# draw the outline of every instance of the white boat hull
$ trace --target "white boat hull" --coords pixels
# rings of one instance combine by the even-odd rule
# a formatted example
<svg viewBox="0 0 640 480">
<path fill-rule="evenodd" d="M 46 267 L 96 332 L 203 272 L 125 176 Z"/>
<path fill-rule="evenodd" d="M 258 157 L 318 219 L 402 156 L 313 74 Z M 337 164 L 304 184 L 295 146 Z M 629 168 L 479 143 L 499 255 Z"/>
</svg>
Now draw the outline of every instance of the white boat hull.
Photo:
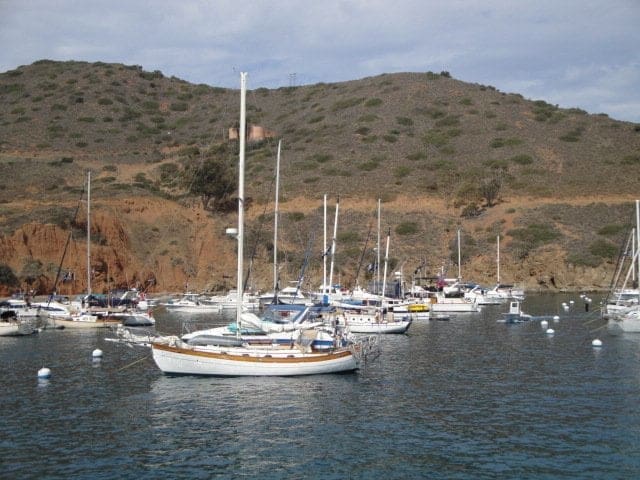
<svg viewBox="0 0 640 480">
<path fill-rule="evenodd" d="M 36 330 L 29 322 L 19 321 L 20 320 L 12 322 L 0 322 L 0 336 L 17 336 L 30 335 L 36 332 Z"/>
<path fill-rule="evenodd" d="M 219 376 L 294 376 L 346 372 L 358 369 L 358 362 L 352 351 L 344 349 L 320 353 L 303 353 L 296 349 L 284 349 L 274 348 L 254 349 L 242 347 L 193 347 L 154 343 L 152 347 L 153 360 L 164 373 L 175 374 Z"/>
<path fill-rule="evenodd" d="M 480 311 L 480 307 L 476 303 L 468 302 L 456 302 L 440 301 L 431 305 L 430 311 L 436 314 L 439 313 L 474 313 Z"/>
<path fill-rule="evenodd" d="M 217 305 L 197 305 L 192 306 L 182 305 L 165 305 L 166 310 L 171 313 L 194 314 L 219 313 L 221 309 L 221 307 Z"/>
<path fill-rule="evenodd" d="M 101 318 L 91 315 L 82 315 L 76 318 L 61 318 L 57 317 L 49 319 L 49 323 L 55 327 L 74 328 L 84 328 L 82 329 L 91 328 L 93 329 L 98 328 L 107 328 L 119 325 L 121 322 L 112 318 Z"/>
<path fill-rule="evenodd" d="M 350 333 L 383 334 L 388 334 L 405 333 L 411 325 L 411 320 L 407 320 L 405 321 L 383 322 L 375 323 L 377 322 L 363 322 L 352 321 L 347 323 Z"/>
<path fill-rule="evenodd" d="M 608 330 L 614 333 L 640 333 L 640 315 L 638 315 L 638 312 L 633 312 L 613 318 L 608 319 L 607 328 Z"/>
</svg>

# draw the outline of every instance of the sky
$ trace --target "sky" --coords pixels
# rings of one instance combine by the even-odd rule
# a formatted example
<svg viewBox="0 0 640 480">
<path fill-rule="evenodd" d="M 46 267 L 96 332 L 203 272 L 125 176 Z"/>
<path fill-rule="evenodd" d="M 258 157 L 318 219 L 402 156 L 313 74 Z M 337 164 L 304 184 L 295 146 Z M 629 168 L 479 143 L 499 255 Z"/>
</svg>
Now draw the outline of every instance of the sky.
<svg viewBox="0 0 640 480">
<path fill-rule="evenodd" d="M 41 59 L 95 61 L 140 65 L 146 71 L 160 70 L 164 75 L 213 86 L 239 88 L 239 72 L 248 71 L 248 89 L 338 82 L 395 72 L 449 72 L 455 79 L 494 87 L 505 93 L 518 93 L 531 100 L 541 100 L 566 108 L 580 108 L 590 113 L 605 113 L 615 119 L 640 123 L 640 0 L 251 0 L 243 2 L 226 0 L 0 0 L 0 73 Z"/>
</svg>

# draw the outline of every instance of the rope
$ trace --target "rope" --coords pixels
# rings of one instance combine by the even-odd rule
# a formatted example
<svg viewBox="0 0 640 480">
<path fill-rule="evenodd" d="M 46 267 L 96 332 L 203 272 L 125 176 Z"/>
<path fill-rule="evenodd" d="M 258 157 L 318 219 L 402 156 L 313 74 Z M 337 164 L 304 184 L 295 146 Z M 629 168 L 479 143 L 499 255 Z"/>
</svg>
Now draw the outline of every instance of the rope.
<svg viewBox="0 0 640 480">
<path fill-rule="evenodd" d="M 121 371 L 134 365 L 150 357 L 152 355 L 147 355 L 117 370 L 120 371 Z"/>
</svg>

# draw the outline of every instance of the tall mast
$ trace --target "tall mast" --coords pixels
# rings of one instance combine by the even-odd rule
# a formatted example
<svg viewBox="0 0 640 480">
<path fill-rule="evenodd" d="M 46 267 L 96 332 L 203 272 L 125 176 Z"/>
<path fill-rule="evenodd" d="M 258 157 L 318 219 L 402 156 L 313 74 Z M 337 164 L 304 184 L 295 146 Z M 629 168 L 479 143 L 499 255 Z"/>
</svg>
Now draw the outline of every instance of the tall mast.
<svg viewBox="0 0 640 480">
<path fill-rule="evenodd" d="M 500 282 L 500 235 L 498 235 L 497 238 L 497 283 L 499 286 Z"/>
<path fill-rule="evenodd" d="M 323 230 L 324 234 L 323 247 L 323 273 L 322 292 L 323 304 L 328 304 L 328 295 L 331 291 L 327 289 L 327 194 L 324 194 L 323 204 L 324 216 L 324 221 Z"/>
<path fill-rule="evenodd" d="M 390 230 L 389 228 L 388 232 L 386 244 L 386 248 L 384 260 L 384 266 L 383 285 L 381 297 L 381 299 L 383 299 L 385 295 L 386 291 L 386 281 L 387 275 L 388 257 L 389 250 L 390 234 Z M 382 303 L 381 301 L 381 305 L 382 307 Z"/>
<path fill-rule="evenodd" d="M 636 254 L 640 251 L 640 200 L 636 200 L 636 239 L 637 243 Z M 640 276 L 640 255 L 638 255 L 638 276 Z"/>
<path fill-rule="evenodd" d="M 632 250 L 631 255 L 632 258 L 635 258 L 636 242 L 636 229 L 632 227 L 631 232 L 631 246 Z M 634 284 L 636 280 L 636 263 L 632 262 L 631 268 L 632 274 L 631 273 L 632 281 Z"/>
<path fill-rule="evenodd" d="M 333 282 L 333 276 L 334 262 L 336 246 L 337 228 L 338 224 L 339 204 L 339 197 L 336 203 L 336 207 L 334 225 L 334 229 L 332 241 L 331 254 L 331 259 L 329 279 L 329 292 L 331 292 L 331 286 Z"/>
<path fill-rule="evenodd" d="M 239 138 L 239 163 L 238 206 L 238 225 L 237 240 L 238 244 L 237 251 L 237 309 L 236 314 L 237 336 L 240 337 L 240 329 L 243 300 L 243 246 L 244 224 L 244 180 L 246 128 L 246 72 L 241 72 L 241 92 L 240 115 Z"/>
<path fill-rule="evenodd" d="M 458 228 L 457 233 L 457 237 L 458 257 L 458 281 L 461 281 L 462 278 L 461 273 L 461 251 L 460 232 L 460 228 Z"/>
<path fill-rule="evenodd" d="M 91 175 L 89 170 L 87 173 L 87 294 L 91 295 L 92 291 L 91 282 L 91 274 L 90 251 L 91 236 L 90 213 L 90 204 L 91 200 L 90 191 Z"/>
<path fill-rule="evenodd" d="M 274 295 L 276 295 L 278 274 L 277 252 L 278 238 L 278 229 L 279 207 L 279 178 L 280 164 L 281 144 L 281 140 L 279 140 L 278 145 L 276 167 L 276 177 L 275 200 L 274 225 L 274 257 L 273 262 L 274 266 L 273 277 L 273 283 Z"/>
<path fill-rule="evenodd" d="M 381 219 L 381 201 L 382 200 L 378 199 L 378 204 L 377 227 L 377 247 L 376 249 L 377 253 L 376 274 L 376 278 L 375 293 L 379 295 L 380 275 L 380 239 L 381 223 L 380 225 Z"/>
</svg>

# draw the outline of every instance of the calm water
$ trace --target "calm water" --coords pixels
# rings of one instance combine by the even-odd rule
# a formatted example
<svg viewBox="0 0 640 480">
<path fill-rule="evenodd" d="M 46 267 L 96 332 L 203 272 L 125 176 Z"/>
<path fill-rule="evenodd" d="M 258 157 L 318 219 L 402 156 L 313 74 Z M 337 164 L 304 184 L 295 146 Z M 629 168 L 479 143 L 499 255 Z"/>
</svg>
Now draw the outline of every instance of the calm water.
<svg viewBox="0 0 640 480">
<path fill-rule="evenodd" d="M 415 322 L 407 335 L 383 337 L 383 354 L 356 373 L 296 378 L 208 378 L 163 376 L 144 350 L 105 342 L 104 332 L 48 331 L 29 338 L 0 338 L 0 478 L 191 478 L 320 478 L 325 479 L 420 478 L 467 479 L 490 478 L 639 478 L 640 466 L 640 335 L 609 336 L 593 311 L 587 314 L 576 296 L 529 296 L 522 309 L 534 315 L 556 315 L 560 301 L 576 300 L 575 312 L 563 313 L 552 337 L 546 336 L 538 321 L 511 326 L 495 323 L 503 307 L 490 307 L 480 314 L 445 321 Z M 160 316 L 157 329 L 180 331 L 179 320 Z M 48 382 L 37 381 L 37 371 L 45 365 L 54 373 Z M 105 351 L 102 362 L 92 362 L 91 353 L 96 347 Z M 595 350 L 590 343 L 596 337 L 604 341 L 603 349 Z"/>
</svg>

